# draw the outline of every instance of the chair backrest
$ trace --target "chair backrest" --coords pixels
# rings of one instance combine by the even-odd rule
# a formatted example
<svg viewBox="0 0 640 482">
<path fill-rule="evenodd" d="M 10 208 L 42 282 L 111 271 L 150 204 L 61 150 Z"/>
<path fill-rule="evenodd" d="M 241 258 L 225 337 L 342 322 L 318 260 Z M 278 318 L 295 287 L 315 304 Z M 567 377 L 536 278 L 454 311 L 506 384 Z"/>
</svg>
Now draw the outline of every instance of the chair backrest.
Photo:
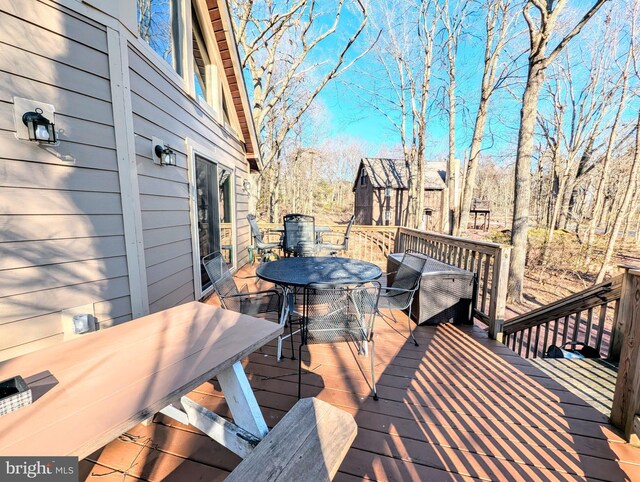
<svg viewBox="0 0 640 482">
<path fill-rule="evenodd" d="M 315 220 L 313 216 L 301 214 L 288 214 L 283 217 L 284 231 L 284 250 L 290 253 L 294 252 L 305 244 L 315 244 Z"/>
<path fill-rule="evenodd" d="M 256 217 L 252 214 L 248 214 L 247 219 L 249 223 L 253 238 L 254 238 L 257 244 L 264 242 L 262 233 L 257 223 Z"/>
<path fill-rule="evenodd" d="M 373 334 L 373 330 L 380 291 L 379 284 L 353 288 L 341 287 L 326 287 L 315 285 L 307 285 L 304 290 L 303 307 L 303 337 L 307 342 L 311 337 L 314 343 L 329 343 L 337 341 L 362 340 L 369 340 Z"/>
<path fill-rule="evenodd" d="M 424 267 L 427 260 L 426 257 L 417 255 L 411 252 L 405 252 L 397 272 L 392 283 L 391 287 L 400 288 L 406 290 L 417 290 L 419 285 Z"/>
<path fill-rule="evenodd" d="M 202 262 L 211 281 L 214 289 L 219 298 L 223 308 L 228 308 L 225 304 L 224 298 L 230 295 L 240 294 L 233 277 L 223 256 L 220 252 L 216 251 L 202 258 Z"/>
<path fill-rule="evenodd" d="M 351 229 L 355 220 L 355 214 L 353 214 L 350 219 L 346 229 L 343 241 L 344 251 L 348 251 L 348 243 Z"/>
</svg>

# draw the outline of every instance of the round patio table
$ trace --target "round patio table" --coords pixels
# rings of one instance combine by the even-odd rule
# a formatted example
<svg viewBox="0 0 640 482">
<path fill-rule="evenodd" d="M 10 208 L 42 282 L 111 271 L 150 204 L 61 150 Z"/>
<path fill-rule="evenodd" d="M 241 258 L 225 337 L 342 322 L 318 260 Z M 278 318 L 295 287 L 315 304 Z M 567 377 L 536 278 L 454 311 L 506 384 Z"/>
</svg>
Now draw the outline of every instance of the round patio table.
<svg viewBox="0 0 640 482">
<path fill-rule="evenodd" d="M 302 287 L 308 284 L 337 285 L 352 285 L 363 284 L 378 279 L 382 273 L 381 268 L 372 263 L 354 259 L 339 257 L 297 257 L 293 258 L 286 258 L 261 264 L 256 271 L 256 275 L 262 279 L 284 287 Z"/>
<path fill-rule="evenodd" d="M 282 287 L 284 294 L 280 320 L 280 324 L 284 326 L 288 318 L 289 314 L 293 312 L 294 296 L 294 289 L 311 284 L 315 284 L 327 286 L 348 285 L 359 285 L 376 280 L 382 275 L 382 269 L 373 263 L 354 259 L 339 257 L 297 257 L 295 258 L 286 258 L 260 264 L 256 271 L 256 275 L 263 280 L 271 282 Z M 277 357 L 280 361 L 282 349 L 282 340 L 292 335 L 281 335 L 278 340 Z"/>
</svg>

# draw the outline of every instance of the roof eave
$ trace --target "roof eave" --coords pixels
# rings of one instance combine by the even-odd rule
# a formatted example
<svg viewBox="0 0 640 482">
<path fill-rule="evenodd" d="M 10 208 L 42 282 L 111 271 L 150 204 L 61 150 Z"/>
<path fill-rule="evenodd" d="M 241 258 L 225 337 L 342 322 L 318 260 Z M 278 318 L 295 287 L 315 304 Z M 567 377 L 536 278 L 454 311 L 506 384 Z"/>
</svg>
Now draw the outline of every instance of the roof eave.
<svg viewBox="0 0 640 482">
<path fill-rule="evenodd" d="M 227 51 L 231 61 L 232 69 L 224 68 L 226 78 L 231 83 L 236 83 L 238 90 L 238 96 L 232 91 L 233 103 L 241 122 L 241 132 L 245 145 L 246 156 L 251 170 L 261 171 L 263 167 L 257 134 L 250 106 L 248 92 L 245 85 L 241 67 L 241 63 L 229 13 L 229 8 L 227 0 L 209 0 L 206 4 L 217 6 L 222 29 L 214 25 L 216 19 L 211 17 L 214 34 L 223 33 L 226 44 L 216 35 L 219 49 Z"/>
</svg>

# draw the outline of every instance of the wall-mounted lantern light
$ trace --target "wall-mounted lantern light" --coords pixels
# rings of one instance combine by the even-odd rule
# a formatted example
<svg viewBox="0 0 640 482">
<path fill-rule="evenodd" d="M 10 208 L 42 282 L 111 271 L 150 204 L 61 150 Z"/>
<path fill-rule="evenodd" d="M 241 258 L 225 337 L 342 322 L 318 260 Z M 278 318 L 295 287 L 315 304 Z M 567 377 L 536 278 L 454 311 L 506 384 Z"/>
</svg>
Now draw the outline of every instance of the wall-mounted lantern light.
<svg viewBox="0 0 640 482">
<path fill-rule="evenodd" d="M 251 184 L 251 182 L 247 179 L 245 179 L 242 184 L 244 190 L 246 194 L 250 194 Z"/>
<path fill-rule="evenodd" d="M 28 132 L 29 140 L 37 142 L 52 143 L 50 144 L 56 143 L 55 126 L 50 120 L 43 116 L 43 111 L 41 108 L 37 108 L 33 111 L 27 112 L 23 114 L 22 119 L 23 123 L 27 126 Z"/>
<path fill-rule="evenodd" d="M 176 153 L 168 146 L 156 145 L 154 149 L 155 154 L 158 159 L 159 157 L 159 162 L 155 162 L 162 166 L 166 165 L 170 165 L 175 166 L 176 164 Z"/>
</svg>

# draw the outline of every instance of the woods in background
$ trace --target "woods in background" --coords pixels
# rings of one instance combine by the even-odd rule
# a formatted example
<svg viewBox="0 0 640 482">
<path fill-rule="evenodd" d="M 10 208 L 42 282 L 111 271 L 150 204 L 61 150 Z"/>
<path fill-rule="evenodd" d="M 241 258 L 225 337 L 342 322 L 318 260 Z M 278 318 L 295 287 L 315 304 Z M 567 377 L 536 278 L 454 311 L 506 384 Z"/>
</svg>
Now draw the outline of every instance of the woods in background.
<svg viewBox="0 0 640 482">
<path fill-rule="evenodd" d="M 282 210 L 306 212 L 350 212 L 353 200 L 351 189 L 359 158 L 369 156 L 402 158 L 411 172 L 408 225 L 418 228 L 422 217 L 425 164 L 432 160 L 447 161 L 446 191 L 442 217 L 446 232 L 464 237 L 468 227 L 471 200 L 478 197 L 492 202 L 492 219 L 506 221 L 513 250 L 510 278 L 510 299 L 519 301 L 527 258 L 527 242 L 530 228 L 542 230 L 543 247 L 535 262 L 544 267 L 551 261 L 558 229 L 575 233 L 582 267 L 602 280 L 617 250 L 619 239 L 632 237 L 640 245 L 638 117 L 640 109 L 637 40 L 638 0 L 574 2 L 566 0 L 444 0 L 376 2 L 353 0 L 314 1 L 232 0 L 234 20 L 248 82 L 254 86 L 254 116 L 261 135 L 265 169 L 252 183 L 254 210 L 266 213 L 267 220 L 278 221 Z M 345 134 L 331 125 L 335 108 L 350 113 L 353 123 L 387 123 L 386 135 L 376 143 L 354 134 Z M 459 158 L 464 168 L 460 174 L 452 167 Z M 451 187 L 462 180 L 461 191 Z"/>
</svg>

